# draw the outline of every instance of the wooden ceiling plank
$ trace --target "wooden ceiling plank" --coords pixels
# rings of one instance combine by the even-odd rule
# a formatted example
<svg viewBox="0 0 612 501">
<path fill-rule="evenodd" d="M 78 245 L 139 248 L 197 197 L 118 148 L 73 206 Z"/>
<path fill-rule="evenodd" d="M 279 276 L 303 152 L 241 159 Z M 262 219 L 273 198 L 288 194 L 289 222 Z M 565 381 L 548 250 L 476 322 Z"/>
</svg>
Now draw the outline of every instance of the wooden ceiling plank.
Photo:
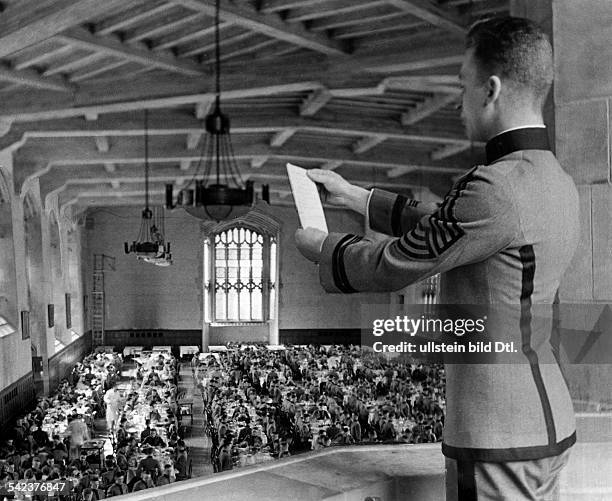
<svg viewBox="0 0 612 501">
<path fill-rule="evenodd" d="M 278 40 L 274 39 L 268 39 L 262 41 L 258 43 L 247 43 L 243 46 L 239 48 L 235 48 L 228 52 L 223 53 L 220 59 L 222 61 L 258 51 L 262 49 L 278 43 Z"/>
<path fill-rule="evenodd" d="M 311 9 L 306 7 L 302 7 L 291 10 L 284 20 L 289 23 L 294 23 L 308 21 L 312 21 L 316 19 L 332 16 L 343 15 L 357 11 L 362 11 L 370 8 L 383 6 L 387 4 L 387 0 L 371 0 L 361 3 L 357 3 L 353 0 L 345 2 L 341 5 L 331 3 L 315 9 Z"/>
<path fill-rule="evenodd" d="M 426 46 L 392 57 L 384 55 L 364 55 L 356 57 L 359 62 L 360 67 L 365 71 L 372 73 L 389 74 L 403 72 L 422 70 L 429 70 L 433 68 L 455 65 L 460 65 L 463 61 L 464 55 L 464 51 L 456 46 L 450 45 L 444 46 Z"/>
<path fill-rule="evenodd" d="M 387 0 L 389 4 L 397 8 L 423 20 L 435 26 L 439 27 L 448 31 L 449 33 L 463 37 L 467 34 L 467 27 L 462 19 L 436 6 L 427 0 Z"/>
<path fill-rule="evenodd" d="M 150 2 L 146 5 L 137 8 L 132 11 L 125 11 L 114 17 L 101 23 L 95 25 L 93 30 L 96 35 L 107 35 L 114 32 L 122 30 L 129 26 L 136 24 L 154 16 L 160 15 L 176 6 L 159 0 L 155 2 Z"/>
<path fill-rule="evenodd" d="M 146 0 L 27 0 L 11 3 L 4 11 L 0 17 L 0 58 L 4 58 L 17 51 L 48 39 L 74 26 L 114 12 L 127 6 L 143 4 Z"/>
<path fill-rule="evenodd" d="M 75 82 L 79 82 L 93 77 L 100 74 L 107 72 L 124 65 L 128 63 L 124 60 L 114 60 L 116 61 L 109 62 L 100 66 L 87 69 L 77 72 L 70 76 L 70 81 Z"/>
<path fill-rule="evenodd" d="M 182 50 L 178 51 L 179 57 L 192 57 L 206 52 L 210 52 L 211 62 L 213 56 L 212 52 L 215 47 L 215 42 L 213 41 L 204 45 L 198 45 L 190 49 Z M 257 33 L 250 31 L 244 31 L 234 35 L 222 38 L 219 43 L 220 47 L 226 46 L 246 40 L 257 36 Z"/>
<path fill-rule="evenodd" d="M 0 116 L 13 117 L 17 122 L 43 120 L 75 116 L 90 111 L 101 113 L 126 112 L 139 109 L 171 107 L 192 104 L 212 96 L 211 92 L 201 91 L 212 88 L 212 78 L 179 78 L 168 75 L 152 75 L 139 79 L 128 79 L 111 82 L 84 84 L 71 96 L 59 99 L 40 92 L 29 95 L 27 100 L 19 93 L 8 94 L 0 106 Z M 240 64 L 240 71 L 227 65 L 227 69 L 222 77 L 222 87 L 224 91 L 224 101 L 253 96 L 263 96 L 322 88 L 325 81 L 355 81 L 357 73 L 362 72 L 361 79 L 375 79 L 377 74 L 384 69 L 399 70 L 426 68 L 430 69 L 451 61 L 460 63 L 464 55 L 455 47 L 442 46 L 419 49 L 417 54 L 405 51 L 397 51 L 384 58 L 379 55 L 367 54 L 358 55 L 356 64 L 346 64 L 342 60 L 327 64 L 315 63 L 296 64 L 286 67 L 282 64 L 282 78 L 286 83 L 279 86 L 279 61 L 272 65 L 266 62 L 250 65 L 247 70 Z M 309 75 L 313 81 L 302 81 L 302 75 Z"/>
<path fill-rule="evenodd" d="M 272 61 L 276 58 L 284 56 L 288 54 L 304 50 L 294 45 L 288 44 L 279 40 L 276 40 L 276 44 L 272 45 L 267 48 L 258 50 L 253 59 L 259 62 Z M 229 64 L 237 63 L 239 61 L 233 61 Z"/>
<path fill-rule="evenodd" d="M 334 30 L 332 33 L 333 38 L 336 38 L 336 29 L 350 26 L 359 25 L 369 26 L 373 23 L 382 21 L 388 24 L 389 20 L 404 16 L 405 14 L 401 12 L 390 12 L 385 9 L 381 9 L 379 13 L 370 13 L 356 12 L 355 15 L 336 15 L 323 19 L 312 21 L 309 27 L 312 31 L 317 31 Z"/>
<path fill-rule="evenodd" d="M 301 25 L 291 25 L 282 21 L 277 15 L 272 13 L 268 14 L 255 11 L 243 5 L 228 3 L 224 3 L 220 10 L 220 19 L 231 22 L 250 30 L 322 53 L 330 55 L 346 55 L 347 48 L 343 44 L 318 34 L 311 33 Z M 214 16 L 215 10 L 214 0 L 170 0 L 174 3 L 193 10 L 202 12 L 210 16 Z"/>
<path fill-rule="evenodd" d="M 187 33 L 181 32 L 174 33 L 167 36 L 153 44 L 152 49 L 156 51 L 171 48 L 181 44 L 184 44 L 193 40 L 203 38 L 210 35 L 212 36 L 215 31 L 215 26 L 208 26 L 196 29 Z M 221 31 L 230 27 L 233 26 L 232 23 L 223 22 L 225 23 L 220 23 L 219 29 Z"/>
<path fill-rule="evenodd" d="M 428 117 L 452 102 L 457 100 L 457 95 L 453 94 L 437 94 L 432 97 L 427 99 L 416 107 L 401 115 L 401 121 L 403 126 L 412 125 Z"/>
<path fill-rule="evenodd" d="M 64 78 L 54 77 L 45 77 L 40 75 L 39 73 L 32 69 L 26 69 L 19 71 L 11 69 L 8 65 L 0 63 L 0 81 L 6 81 L 41 89 L 65 92 L 71 92 L 75 89 Z"/>
<path fill-rule="evenodd" d="M 75 49 L 69 45 L 62 45 L 64 46 L 57 47 L 48 51 L 38 51 L 27 56 L 19 57 L 11 61 L 11 66 L 16 70 L 21 70 L 43 63 L 49 59 L 69 53 Z"/>
<path fill-rule="evenodd" d="M 330 0 L 265 0 L 260 8 L 260 12 L 266 13 L 277 12 L 291 9 L 293 8 L 314 6 L 328 2 Z"/>
<path fill-rule="evenodd" d="M 86 48 L 90 50 L 97 51 L 143 64 L 153 66 L 188 75 L 202 75 L 204 72 L 200 66 L 193 62 L 179 59 L 170 54 L 166 54 L 149 50 L 142 44 L 142 46 L 128 45 L 122 43 L 118 37 L 110 36 L 95 36 L 87 30 L 82 28 L 72 28 L 60 34 L 58 38 L 65 42 Z"/>
<path fill-rule="evenodd" d="M 74 57 L 69 60 L 50 67 L 43 72 L 43 76 L 50 76 L 58 74 L 67 74 L 76 69 L 97 61 L 106 57 L 106 54 L 95 52 L 87 55 Z"/>
<path fill-rule="evenodd" d="M 420 21 L 415 22 L 412 18 L 408 19 L 399 19 L 395 18 L 395 22 L 391 23 L 387 20 L 373 22 L 369 21 L 365 24 L 361 25 L 349 25 L 346 27 L 338 27 L 334 28 L 332 36 L 336 39 L 344 39 L 359 38 L 392 31 L 405 31 L 411 30 L 423 25 Z"/>
<path fill-rule="evenodd" d="M 151 26 L 140 28 L 133 32 L 128 34 L 124 40 L 125 43 L 132 43 L 141 41 L 147 39 L 152 39 L 170 31 L 180 28 L 184 25 L 204 17 L 199 13 L 182 13 L 174 19 L 160 21 Z"/>
</svg>

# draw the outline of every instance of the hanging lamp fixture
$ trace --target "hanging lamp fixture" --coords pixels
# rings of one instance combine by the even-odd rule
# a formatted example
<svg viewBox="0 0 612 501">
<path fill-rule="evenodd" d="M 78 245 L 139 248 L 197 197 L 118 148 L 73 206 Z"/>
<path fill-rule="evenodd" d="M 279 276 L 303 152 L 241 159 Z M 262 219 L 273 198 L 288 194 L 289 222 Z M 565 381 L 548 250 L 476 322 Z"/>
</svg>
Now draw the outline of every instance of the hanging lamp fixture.
<svg viewBox="0 0 612 501">
<path fill-rule="evenodd" d="M 170 243 L 165 241 L 164 235 L 165 229 L 164 211 L 163 207 L 155 207 L 152 211 L 149 205 L 149 172 L 150 168 L 149 163 L 148 149 L 149 144 L 148 131 L 148 110 L 145 110 L 144 121 L 145 163 L 145 209 L 142 211 L 141 222 L 138 239 L 130 244 L 124 242 L 124 249 L 126 254 L 135 253 L 137 259 L 160 266 L 168 266 L 172 264 L 172 256 L 170 250 Z"/>
<path fill-rule="evenodd" d="M 212 219 L 218 221 L 237 217 L 243 215 L 251 209 L 255 201 L 254 184 L 252 180 L 243 181 L 238 165 L 235 159 L 230 132 L 230 118 L 221 111 L 220 104 L 221 87 L 220 82 L 220 0 L 216 0 L 215 11 L 215 99 L 213 111 L 205 117 L 205 132 L 199 161 L 193 177 L 186 187 L 180 190 L 175 203 L 172 184 L 166 184 L 166 209 L 182 208 L 192 215 L 201 219 Z M 262 185 L 262 199 L 269 203 L 269 185 Z"/>
</svg>

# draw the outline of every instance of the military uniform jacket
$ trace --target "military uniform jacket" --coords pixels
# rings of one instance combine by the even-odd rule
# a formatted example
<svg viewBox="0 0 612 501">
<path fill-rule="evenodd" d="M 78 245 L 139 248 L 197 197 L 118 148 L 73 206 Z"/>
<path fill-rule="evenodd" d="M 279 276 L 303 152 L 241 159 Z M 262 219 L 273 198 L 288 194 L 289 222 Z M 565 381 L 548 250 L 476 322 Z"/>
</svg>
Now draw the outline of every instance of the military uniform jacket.
<svg viewBox="0 0 612 501">
<path fill-rule="evenodd" d="M 575 442 L 575 423 L 571 398 L 550 344 L 551 322 L 531 322 L 531 308 L 535 305 L 550 309 L 561 278 L 569 264 L 577 245 L 579 233 L 579 210 L 577 190 L 571 178 L 564 172 L 548 147 L 545 129 L 522 129 L 497 136 L 487 144 L 488 164 L 475 167 L 457 180 L 435 212 L 424 215 L 417 201 L 376 189 L 372 191 L 368 205 L 368 218 L 372 230 L 388 235 L 360 236 L 330 233 L 323 244 L 319 270 L 322 286 L 329 292 L 394 291 L 438 273 L 443 273 L 439 303 L 507 305 L 519 306 L 521 318 L 512 327 L 526 363 L 504 365 L 460 364 L 446 365 L 446 393 L 447 405 L 442 451 L 449 458 L 487 461 L 510 461 L 536 459 L 560 454 Z"/>
</svg>

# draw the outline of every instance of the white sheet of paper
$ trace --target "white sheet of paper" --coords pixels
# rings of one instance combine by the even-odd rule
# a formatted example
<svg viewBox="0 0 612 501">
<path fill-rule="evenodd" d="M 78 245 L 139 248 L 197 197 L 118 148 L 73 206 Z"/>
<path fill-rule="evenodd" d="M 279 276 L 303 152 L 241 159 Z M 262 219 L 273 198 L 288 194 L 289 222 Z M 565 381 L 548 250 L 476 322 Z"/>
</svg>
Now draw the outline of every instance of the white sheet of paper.
<svg viewBox="0 0 612 501">
<path fill-rule="evenodd" d="M 307 170 L 289 163 L 286 166 L 290 184 L 302 228 L 312 227 L 328 233 L 328 229 L 323 209 L 316 184 L 307 175 Z"/>
</svg>

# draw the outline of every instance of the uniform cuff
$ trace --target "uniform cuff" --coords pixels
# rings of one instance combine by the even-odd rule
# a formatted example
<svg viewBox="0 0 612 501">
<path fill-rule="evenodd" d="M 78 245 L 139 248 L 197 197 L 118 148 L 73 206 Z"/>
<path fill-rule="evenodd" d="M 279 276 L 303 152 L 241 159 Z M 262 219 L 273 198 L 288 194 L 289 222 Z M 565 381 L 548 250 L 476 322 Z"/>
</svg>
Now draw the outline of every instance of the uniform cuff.
<svg viewBox="0 0 612 501">
<path fill-rule="evenodd" d="M 394 210 L 399 195 L 375 188 L 372 189 L 368 204 L 368 216 L 370 227 L 372 230 L 389 235 L 392 234 L 392 218 Z"/>
<path fill-rule="evenodd" d="M 357 292 L 351 285 L 348 279 L 344 265 L 344 252 L 348 246 L 362 239 L 361 237 L 349 234 L 330 233 L 324 241 L 319 264 L 319 276 L 321 285 L 327 292 L 342 293 L 352 293 Z"/>
</svg>

